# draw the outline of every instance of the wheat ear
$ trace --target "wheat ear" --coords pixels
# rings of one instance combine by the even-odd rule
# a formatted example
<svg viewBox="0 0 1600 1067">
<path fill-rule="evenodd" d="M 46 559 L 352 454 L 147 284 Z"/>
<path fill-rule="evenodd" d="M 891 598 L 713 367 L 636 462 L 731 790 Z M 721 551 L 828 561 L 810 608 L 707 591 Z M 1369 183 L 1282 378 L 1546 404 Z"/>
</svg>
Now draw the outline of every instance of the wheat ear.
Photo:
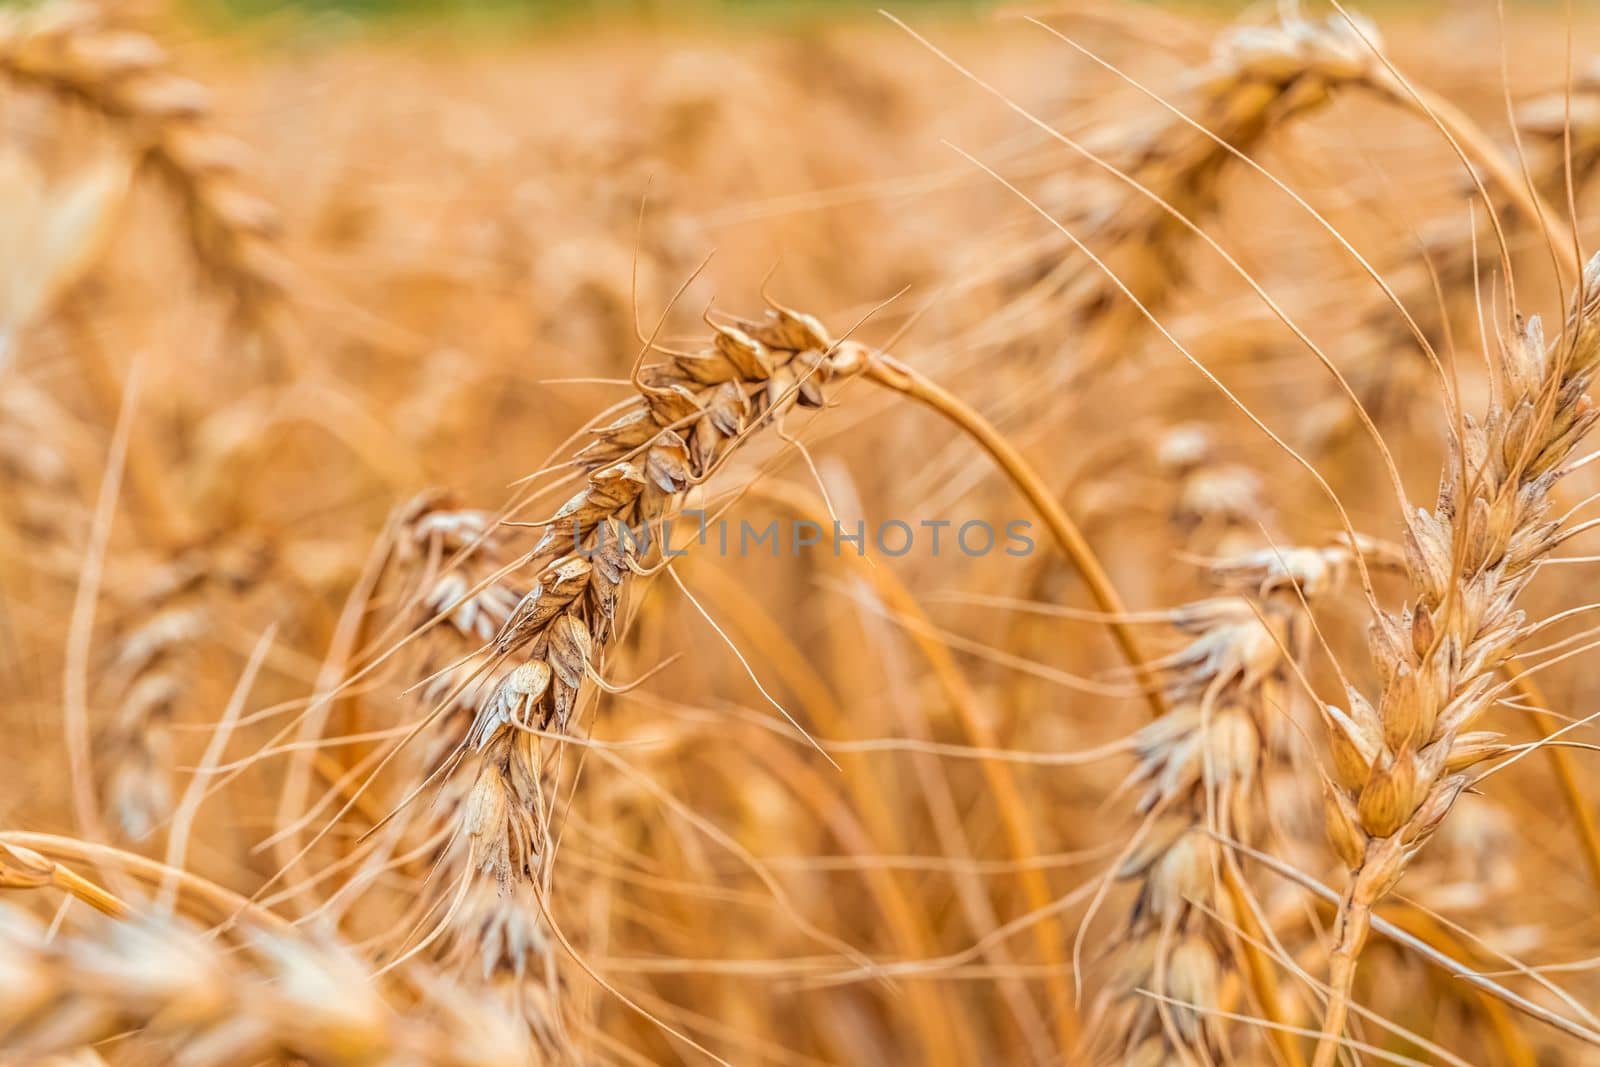
<svg viewBox="0 0 1600 1067">
<path fill-rule="evenodd" d="M 1163 110 L 1154 125 L 1126 133 L 1118 165 L 1142 190 L 1130 187 L 1121 205 L 1095 233 L 1104 247 L 1116 250 L 1108 262 L 1138 302 L 1157 312 L 1182 281 L 1181 251 L 1194 227 L 1216 208 L 1222 179 L 1241 156 L 1255 153 L 1275 131 L 1325 106 L 1340 88 L 1362 84 L 1372 77 L 1373 55 L 1349 24 L 1331 19 L 1232 29 L 1218 38 L 1210 62 L 1193 76 L 1191 115 L 1182 117 Z M 1118 289 L 1105 283 L 1101 272 L 1092 272 L 1084 304 L 1088 314 L 1125 306 Z"/>
<path fill-rule="evenodd" d="M 228 285 L 243 310 L 259 316 L 282 293 L 288 276 L 276 239 L 280 224 L 274 206 L 248 188 L 240 146 L 213 128 L 209 101 L 204 88 L 169 71 L 167 55 L 152 38 L 108 26 L 102 11 L 92 5 L 62 4 L 0 14 L 0 74 L 17 84 L 38 89 L 99 114 L 121 131 L 175 192 L 187 218 L 191 243 L 201 264 Z"/>
<path fill-rule="evenodd" d="M 1160 661 L 1172 710 L 1152 723 L 1138 736 L 1138 763 L 1131 782 L 1143 788 L 1137 809 L 1148 821 L 1115 873 L 1139 888 L 1124 938 L 1128 950 L 1118 990 L 1125 996 L 1144 989 L 1194 1007 L 1179 1007 L 1137 995 L 1118 1035 L 1119 1055 L 1129 1064 L 1152 1065 L 1190 1058 L 1227 1059 L 1230 1047 L 1221 1017 L 1223 980 L 1238 960 L 1273 1019 L 1280 1013 L 1268 965 L 1243 944 L 1235 948 L 1214 918 L 1222 914 L 1249 930 L 1255 925 L 1235 859 L 1217 845 L 1217 835 L 1239 840 L 1258 839 L 1262 826 L 1262 786 L 1296 679 L 1291 656 L 1306 643 L 1305 605 L 1327 595 L 1341 580 L 1354 558 L 1346 546 L 1325 549 L 1269 547 L 1217 563 L 1213 576 L 1231 594 L 1198 601 L 1174 610 L 1173 624 L 1190 638 L 1188 645 Z M 1299 1062 L 1293 1041 L 1271 1036 L 1288 1062 Z"/>
<path fill-rule="evenodd" d="M 288 928 L 246 931 L 234 950 L 182 920 L 143 914 L 52 936 L 26 912 L 7 905 L 0 909 L 0 952 L 6 979 L 0 986 L 0 1052 L 32 1062 L 117 1040 L 134 1042 L 153 1054 L 196 1067 L 216 1067 L 281 1058 L 333 1067 L 526 1067 L 532 1062 L 513 1022 L 494 1005 L 481 1003 L 419 971 L 409 978 L 428 1006 L 423 1013 L 396 1010 L 351 950 L 330 941 L 299 935 Z"/>
<path fill-rule="evenodd" d="M 420 607 L 455 635 L 427 656 L 460 652 L 426 677 L 436 725 L 418 766 L 423 782 L 444 781 L 445 803 L 432 805 L 428 833 L 449 840 L 435 884 L 460 888 L 460 901 L 446 912 L 454 951 L 496 986 L 508 986 L 541 1047 L 562 1046 L 554 945 L 566 937 L 551 921 L 553 811 L 563 746 L 558 737 L 571 731 L 581 700 L 600 680 L 599 665 L 622 623 L 625 598 L 635 576 L 648 573 L 664 548 L 665 526 L 693 488 L 710 477 L 750 435 L 781 420 L 796 406 L 821 407 L 826 383 L 861 371 L 867 351 L 854 341 L 834 341 L 815 318 L 777 309 L 760 321 L 713 325 L 712 342 L 695 352 L 667 351 L 667 360 L 634 369 L 638 398 L 609 424 L 593 429 L 570 463 L 585 485 L 539 527 L 544 532 L 530 552 L 509 559 L 504 527 L 484 513 L 454 511 L 423 502 L 401 539 L 430 564 L 419 573 Z"/>
<path fill-rule="evenodd" d="M 172 728 L 178 706 L 193 683 L 195 653 L 213 622 L 209 598 L 219 587 L 238 591 L 259 580 L 267 560 L 257 546 L 217 544 L 192 548 L 153 570 L 124 608 L 120 631 L 113 643 L 111 661 L 100 683 L 106 697 L 116 705 L 115 717 L 99 741 L 107 766 L 105 801 L 121 831 L 134 841 L 148 838 L 171 814 L 174 758 Z"/>
<path fill-rule="evenodd" d="M 1573 197 L 1577 196 L 1600 170 L 1600 60 L 1592 63 L 1573 80 L 1570 91 L 1549 94 L 1531 101 L 1520 110 L 1517 117 L 1520 128 L 1537 141 L 1541 151 L 1536 170 L 1536 179 L 1546 196 L 1557 203 L 1566 203 L 1570 171 Z"/>
<path fill-rule="evenodd" d="M 1341 903 L 1330 966 L 1332 991 L 1315 1060 L 1316 1067 L 1329 1067 L 1337 1051 L 1357 959 L 1367 936 L 1372 908 L 1386 895 L 1471 782 L 1469 768 L 1503 751 L 1497 734 L 1472 729 L 1502 689 L 1496 679 L 1530 625 L 1515 603 L 1540 563 L 1563 539 L 1559 523 L 1549 521 L 1550 494 L 1572 452 L 1597 417 L 1586 390 L 1600 360 L 1600 263 L 1592 259 L 1561 338 L 1548 344 L 1538 318 L 1519 323 L 1502 346 L 1496 396 L 1481 423 L 1468 422 L 1462 439 L 1452 439 L 1435 509 L 1417 509 L 1407 522 L 1406 565 L 1412 600 L 1398 612 L 1377 614 L 1371 626 L 1372 654 L 1384 687 L 1376 705 L 1352 689 L 1349 710 L 1326 708 L 1335 779 L 1326 790 L 1329 837 L 1352 875 Z"/>
<path fill-rule="evenodd" d="M 573 459 L 587 483 L 543 525 L 545 534 L 529 555 L 538 565 L 531 587 L 487 646 L 494 659 L 519 662 L 479 706 L 467 740 L 476 782 L 467 801 L 466 836 L 472 841 L 474 862 L 505 888 L 538 877 L 543 831 L 532 821 L 544 803 L 538 794 L 543 765 L 538 738 L 528 730 L 567 731 L 582 692 L 616 631 L 626 586 L 654 550 L 631 534 L 667 519 L 682 506 L 685 494 L 711 474 L 752 431 L 778 420 L 795 405 L 822 406 L 826 383 L 864 368 L 867 350 L 853 341 L 834 342 L 815 318 L 776 310 L 763 321 L 715 326 L 711 345 L 645 368 L 637 377 L 642 395 L 628 411 L 594 433 Z"/>
</svg>

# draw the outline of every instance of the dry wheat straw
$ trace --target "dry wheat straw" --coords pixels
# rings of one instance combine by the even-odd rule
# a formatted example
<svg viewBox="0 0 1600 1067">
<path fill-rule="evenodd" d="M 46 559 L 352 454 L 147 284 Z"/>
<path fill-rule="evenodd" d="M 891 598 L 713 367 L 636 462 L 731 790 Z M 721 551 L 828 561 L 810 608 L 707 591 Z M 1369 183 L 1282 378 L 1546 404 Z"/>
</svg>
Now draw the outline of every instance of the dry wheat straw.
<svg viewBox="0 0 1600 1067">
<path fill-rule="evenodd" d="M 1574 310 L 1560 338 L 1548 344 L 1537 317 L 1518 324 L 1501 346 L 1496 395 L 1482 422 L 1468 422 L 1463 440 L 1453 436 L 1434 511 L 1416 510 L 1407 523 L 1406 566 L 1412 600 L 1399 611 L 1375 616 L 1371 630 L 1372 655 L 1384 687 L 1376 705 L 1352 688 L 1347 711 L 1328 706 L 1327 719 L 1336 781 L 1326 789 L 1329 836 L 1352 877 L 1343 899 L 1331 964 L 1333 990 L 1316 1059 L 1319 1067 L 1333 1063 L 1344 1022 L 1355 964 L 1367 936 L 1371 914 L 1471 783 L 1470 767 L 1503 751 L 1498 734 L 1473 728 L 1501 690 L 1496 678 L 1530 625 L 1515 603 L 1540 563 L 1562 540 L 1560 524 L 1549 520 L 1550 495 L 1564 464 L 1597 417 L 1586 391 L 1600 358 L 1600 258 L 1587 268 Z"/>
<path fill-rule="evenodd" d="M 1062 1048 L 1076 1051 L 1080 1040 L 1076 1005 L 1063 970 L 1065 959 L 1061 922 L 1048 914 L 1053 902 L 1051 887 L 1041 871 L 1028 865 L 1040 853 L 1040 821 L 1005 761 L 983 757 L 979 762 L 1012 855 L 1018 864 L 1017 876 L 1024 900 L 1042 918 L 1031 926 L 1033 937 L 1044 963 L 1053 969 L 1045 981 Z M 888 569 L 863 556 L 842 552 L 840 558 L 869 583 L 885 607 L 906 625 L 908 635 L 927 662 L 968 743 L 977 749 L 994 749 L 1000 743 L 991 716 L 947 644 L 942 641 L 911 590 Z M 814 496 L 791 484 L 766 482 L 752 487 L 750 495 L 777 504 L 791 514 L 820 525 L 828 520 L 827 510 Z M 998 922 L 983 888 L 963 880 L 958 898 L 975 934 L 986 937 Z M 956 841 L 941 841 L 947 853 L 965 855 L 971 850 L 958 833 Z M 1010 957 L 1003 945 L 996 945 L 991 954 L 997 964 L 1005 965 Z M 1003 984 L 1002 991 L 1014 1005 L 1019 995 Z M 934 779 L 928 792 L 949 792 Z M 921 729 L 914 725 L 907 728 L 914 733 Z"/>
</svg>

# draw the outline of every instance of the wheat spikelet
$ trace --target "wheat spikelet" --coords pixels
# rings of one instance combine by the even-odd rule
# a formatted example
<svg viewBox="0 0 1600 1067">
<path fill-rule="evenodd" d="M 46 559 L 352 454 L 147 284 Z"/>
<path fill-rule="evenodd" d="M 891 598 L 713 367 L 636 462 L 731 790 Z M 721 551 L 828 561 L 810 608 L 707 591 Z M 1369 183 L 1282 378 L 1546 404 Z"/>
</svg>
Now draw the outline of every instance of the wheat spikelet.
<svg viewBox="0 0 1600 1067">
<path fill-rule="evenodd" d="M 1223 457 L 1214 433 L 1201 424 L 1186 424 L 1172 427 L 1158 440 L 1155 458 L 1164 475 L 1173 482 L 1172 518 L 1191 550 L 1214 557 L 1229 558 L 1260 548 L 1261 530 L 1271 528 L 1271 514 L 1267 491 L 1258 471 L 1247 465 Z"/>
<path fill-rule="evenodd" d="M 1548 519 L 1551 491 L 1573 451 L 1596 418 L 1587 390 L 1600 358 L 1600 260 L 1590 261 L 1578 300 L 1561 338 L 1549 344 L 1537 317 L 1519 325 L 1502 346 L 1497 396 L 1482 422 L 1468 422 L 1464 440 L 1452 440 L 1434 511 L 1417 510 L 1408 520 L 1405 560 L 1412 601 L 1398 612 L 1377 614 L 1371 628 L 1372 655 L 1384 688 L 1376 704 L 1352 689 L 1347 711 L 1329 706 L 1327 717 L 1336 780 L 1326 788 L 1329 836 L 1352 877 L 1343 902 L 1332 964 L 1333 990 L 1318 1056 L 1319 1067 L 1331 1063 L 1343 1023 L 1355 962 L 1368 933 L 1371 909 L 1388 893 L 1470 783 L 1469 768 L 1504 751 L 1498 734 L 1473 728 L 1497 696 L 1496 676 L 1530 626 L 1516 602 L 1540 561 L 1562 541 L 1560 525 Z"/>
<path fill-rule="evenodd" d="M 61 4 L 30 11 L 9 11 L 0 16 L 0 73 L 18 84 L 47 92 L 103 116 L 117 127 L 176 193 L 187 217 L 191 242 L 200 262 L 228 285 L 244 310 L 257 315 L 283 291 L 287 275 L 275 240 L 280 225 L 274 207 L 248 189 L 239 147 L 211 127 L 210 107 L 204 88 L 169 71 L 164 51 L 150 38 L 110 27 L 99 9 L 89 5 Z"/>
</svg>

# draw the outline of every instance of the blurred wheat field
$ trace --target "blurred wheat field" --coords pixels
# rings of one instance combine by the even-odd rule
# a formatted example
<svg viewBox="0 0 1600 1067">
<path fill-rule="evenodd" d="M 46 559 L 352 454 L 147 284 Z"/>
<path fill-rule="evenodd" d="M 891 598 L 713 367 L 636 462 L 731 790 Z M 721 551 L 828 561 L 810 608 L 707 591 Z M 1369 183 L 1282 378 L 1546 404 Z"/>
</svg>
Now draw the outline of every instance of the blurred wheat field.
<svg viewBox="0 0 1600 1067">
<path fill-rule="evenodd" d="M 989 11 L 929 7 L 696 17 L 374 22 L 285 11 L 231 23 L 159 3 L 0 8 L 0 1063 L 241 1065 L 760 1064 L 1600 1064 L 1600 865 L 1595 738 L 1593 374 L 1600 365 L 1599 65 L 1593 12 L 1477 1 L 1361 12 L 1303 1 L 1231 14 L 1098 1 Z"/>
</svg>

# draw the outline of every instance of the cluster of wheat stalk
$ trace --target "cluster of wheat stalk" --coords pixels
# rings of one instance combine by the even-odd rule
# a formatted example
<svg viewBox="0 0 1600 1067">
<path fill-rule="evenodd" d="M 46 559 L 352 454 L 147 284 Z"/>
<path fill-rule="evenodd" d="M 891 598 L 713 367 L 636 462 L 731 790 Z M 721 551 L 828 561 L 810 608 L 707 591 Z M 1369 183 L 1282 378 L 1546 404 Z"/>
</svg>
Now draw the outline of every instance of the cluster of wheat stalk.
<svg viewBox="0 0 1600 1067">
<path fill-rule="evenodd" d="M 1114 4 L 1008 17 L 975 35 L 905 14 L 783 33 L 694 27 L 470 40 L 447 56 L 341 22 L 195 31 L 174 12 L 57 2 L 0 11 L 0 729 L 0 1064 L 478 1065 L 687 1063 L 1588 1064 L 1600 1056 L 1600 837 L 1591 702 L 1594 375 L 1600 367 L 1600 268 L 1589 188 L 1600 165 L 1600 79 L 1579 47 L 1591 16 L 1480 5 L 1377 24 L 1334 3 L 1231 25 Z"/>
</svg>

